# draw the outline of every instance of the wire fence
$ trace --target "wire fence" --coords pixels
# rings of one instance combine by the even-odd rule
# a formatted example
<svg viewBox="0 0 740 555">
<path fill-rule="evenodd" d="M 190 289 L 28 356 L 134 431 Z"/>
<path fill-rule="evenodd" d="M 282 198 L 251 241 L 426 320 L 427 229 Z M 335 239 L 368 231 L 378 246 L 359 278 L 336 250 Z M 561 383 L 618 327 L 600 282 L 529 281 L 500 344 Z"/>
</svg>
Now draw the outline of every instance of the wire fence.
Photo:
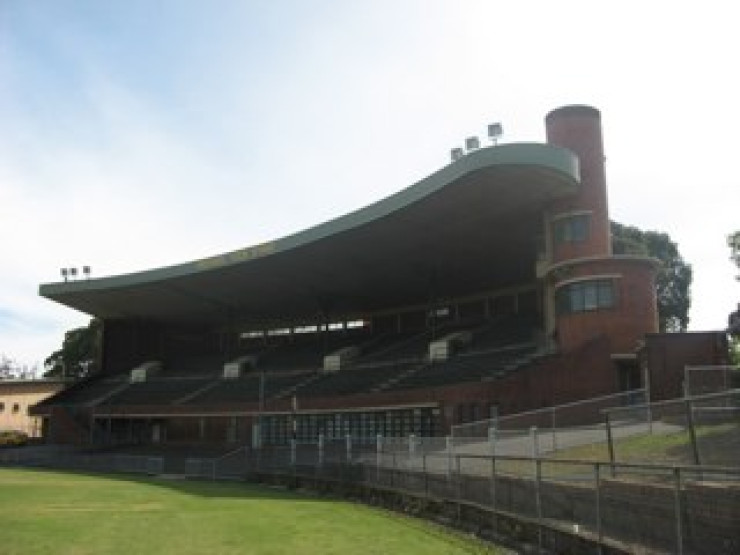
<svg viewBox="0 0 740 555">
<path fill-rule="evenodd" d="M 464 528 L 473 524 L 479 532 L 488 529 L 495 538 L 502 514 L 536 526 L 539 546 L 547 547 L 551 531 L 587 539 L 594 545 L 622 546 L 629 551 L 652 550 L 660 552 L 728 554 L 740 552 L 740 467 L 664 465 L 576 460 L 561 460 L 503 455 L 493 456 L 457 452 L 450 438 L 411 438 L 374 438 L 355 442 L 351 440 L 298 444 L 294 442 L 288 447 L 253 449 L 246 446 L 217 457 L 131 455 L 116 453 L 77 453 L 69 449 L 0 450 L 0 463 L 102 472 L 117 472 L 152 475 L 180 475 L 184 478 L 219 479 L 244 479 L 265 475 L 326 480 L 330 482 L 390 490 L 428 500 L 442 500 L 455 508 L 451 518 Z"/>
<path fill-rule="evenodd" d="M 460 451 L 471 454 L 492 454 L 516 456 L 530 456 L 553 455 L 558 452 L 578 447 L 605 443 L 609 441 L 604 414 L 605 410 L 642 404 L 647 401 L 647 389 L 640 389 L 632 391 L 588 399 L 582 401 L 454 426 L 451 431 L 454 444 Z"/>
<path fill-rule="evenodd" d="M 684 369 L 684 375 L 683 388 L 685 396 L 694 396 L 725 391 L 733 389 L 740 388 L 740 368 L 732 365 L 687 365 Z"/>
<path fill-rule="evenodd" d="M 740 462 L 740 389 L 726 391 L 662 402 L 610 409 L 605 411 L 610 461 L 631 461 L 652 452 L 660 452 L 664 460 L 675 463 L 724 465 L 735 466 Z"/>
</svg>

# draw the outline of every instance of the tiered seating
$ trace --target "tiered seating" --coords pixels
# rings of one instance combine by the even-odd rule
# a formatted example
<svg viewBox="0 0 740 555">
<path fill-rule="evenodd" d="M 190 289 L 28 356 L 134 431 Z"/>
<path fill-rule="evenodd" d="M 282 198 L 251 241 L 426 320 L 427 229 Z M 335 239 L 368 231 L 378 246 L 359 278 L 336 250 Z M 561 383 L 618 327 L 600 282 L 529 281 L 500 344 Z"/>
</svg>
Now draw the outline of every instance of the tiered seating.
<svg viewBox="0 0 740 555">
<path fill-rule="evenodd" d="M 380 363 L 394 363 L 404 360 L 418 360 L 423 358 L 427 351 L 431 334 L 430 330 L 418 331 L 412 332 L 386 334 L 381 338 L 365 347 L 361 358 L 357 360 L 357 365 L 376 365 Z"/>
<path fill-rule="evenodd" d="M 238 379 L 226 380 L 221 380 L 213 387 L 206 390 L 200 395 L 195 396 L 187 403 L 198 404 L 241 403 L 248 402 L 258 402 L 260 395 L 260 384 L 261 378 L 259 373 L 250 373 Z M 264 383 L 264 399 L 269 400 L 311 378 L 316 373 L 296 373 L 288 374 L 276 372 L 270 373 L 266 371 Z"/>
<path fill-rule="evenodd" d="M 132 383 L 127 387 L 106 400 L 104 404 L 109 405 L 148 405 L 171 404 L 190 395 L 207 386 L 214 378 L 175 377 L 153 377 L 144 382 Z"/>
<path fill-rule="evenodd" d="M 180 357 L 165 362 L 165 373 L 171 376 L 196 375 L 204 376 L 209 375 L 220 375 L 222 371 L 224 360 L 222 356 L 218 355 L 198 355 L 200 356 Z"/>
<path fill-rule="evenodd" d="M 101 378 L 96 377 L 83 382 L 79 382 L 68 389 L 62 391 L 58 394 L 41 402 L 40 405 L 78 405 L 95 404 L 98 400 L 103 399 L 119 388 L 127 383 L 128 377 L 123 375 Z"/>
<path fill-rule="evenodd" d="M 390 389 L 406 389 L 443 386 L 461 382 L 478 381 L 489 378 L 493 379 L 509 371 L 514 369 L 525 361 L 535 352 L 534 344 L 526 344 L 516 347 L 504 348 L 494 351 L 480 352 L 461 355 L 447 361 L 427 364 L 414 373 L 409 374 L 391 385 Z"/>
<path fill-rule="evenodd" d="M 328 332 L 318 335 L 314 334 L 296 335 L 290 338 L 280 337 L 269 338 L 268 342 L 255 341 L 251 347 L 245 348 L 244 354 L 256 355 L 258 370 L 269 372 L 288 372 L 304 370 L 316 370 L 322 367 L 324 356 L 344 347 L 359 345 L 366 340 L 369 332 L 364 329 Z"/>
<path fill-rule="evenodd" d="M 260 376 L 264 375 L 264 401 L 287 397 L 294 394 L 300 397 L 331 397 L 383 391 L 445 386 L 456 383 L 494 379 L 522 365 L 535 351 L 531 323 L 523 319 L 511 317 L 484 324 L 473 322 L 441 325 L 434 330 L 418 330 L 402 333 L 388 333 L 372 336 L 369 328 L 258 338 L 242 346 L 242 355 L 255 355 L 257 368 L 236 379 L 223 379 L 223 364 L 228 361 L 221 355 L 199 355 L 175 357 L 164 361 L 162 374 L 148 377 L 147 381 L 127 384 L 128 375 L 90 379 L 54 397 L 50 402 L 57 404 L 153 405 L 184 403 L 191 405 L 213 405 L 233 403 L 257 403 L 260 399 Z M 428 362 L 429 342 L 459 330 L 471 331 L 473 339 L 445 362 Z M 348 346 L 357 347 L 361 354 L 337 372 L 325 373 L 321 371 L 324 356 Z M 233 354 L 227 360 L 235 360 L 240 354 Z"/>
<path fill-rule="evenodd" d="M 374 366 L 363 366 L 342 370 L 338 372 L 322 374 L 319 378 L 298 390 L 297 394 L 301 396 L 318 397 L 322 396 L 327 397 L 369 392 L 400 375 L 409 368 L 419 364 L 411 362 L 392 364 L 385 364 Z"/>
</svg>

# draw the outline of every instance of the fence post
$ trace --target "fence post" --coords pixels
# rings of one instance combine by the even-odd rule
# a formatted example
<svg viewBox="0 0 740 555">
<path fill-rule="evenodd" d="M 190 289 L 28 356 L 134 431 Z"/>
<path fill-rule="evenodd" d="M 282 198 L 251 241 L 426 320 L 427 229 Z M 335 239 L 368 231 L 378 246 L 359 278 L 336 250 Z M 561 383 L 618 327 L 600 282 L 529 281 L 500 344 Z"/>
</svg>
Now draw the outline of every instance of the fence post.
<svg viewBox="0 0 740 555">
<path fill-rule="evenodd" d="M 318 469 L 322 469 L 324 461 L 324 433 L 318 435 Z"/>
<path fill-rule="evenodd" d="M 700 465 L 700 459 L 697 442 L 695 428 L 693 413 L 693 409 L 690 398 L 685 401 L 686 415 L 693 455 L 695 465 Z"/>
<path fill-rule="evenodd" d="M 535 464 L 535 474 L 539 468 L 537 462 L 539 458 L 538 432 L 538 431 L 536 426 L 532 426 L 530 429 L 531 447 L 531 457 Z"/>
<path fill-rule="evenodd" d="M 376 483 L 380 483 L 380 470 L 382 461 L 383 441 L 383 437 L 381 434 L 377 434 L 376 437 Z"/>
<path fill-rule="evenodd" d="M 453 453 L 454 449 L 453 440 L 451 436 L 446 436 L 446 441 L 447 463 L 447 472 L 448 478 L 452 473 L 452 469 Z"/>
<path fill-rule="evenodd" d="M 351 463 L 352 457 L 352 438 L 351 434 L 347 433 L 345 437 L 346 443 L 346 460 L 348 464 Z"/>
<path fill-rule="evenodd" d="M 296 442 L 295 438 L 291 438 L 290 441 L 290 458 L 291 466 L 295 467 L 296 465 Z"/>
<path fill-rule="evenodd" d="M 597 537 L 600 544 L 603 538 L 601 506 L 601 487 L 600 464 L 601 463 L 597 462 L 594 465 L 595 497 L 596 495 L 596 519 Z M 602 549 L 600 545 L 598 549 Z"/>
<path fill-rule="evenodd" d="M 413 463 L 413 457 L 415 456 L 416 446 L 416 438 L 415 434 L 410 434 L 408 440 L 408 446 L 409 462 L 408 467 L 411 468 Z"/>
<path fill-rule="evenodd" d="M 532 426 L 530 429 L 531 449 L 531 456 L 534 460 L 539 457 L 538 430 L 536 426 Z"/>
<path fill-rule="evenodd" d="M 490 492 L 492 512 L 494 523 L 495 524 L 495 513 L 497 505 L 496 498 L 496 462 L 497 462 L 495 457 L 491 457 L 491 465 L 490 488 Z"/>
<path fill-rule="evenodd" d="M 495 425 L 491 425 L 488 430 L 488 437 L 490 448 L 491 454 L 492 458 L 496 456 L 496 440 L 497 430 Z"/>
<path fill-rule="evenodd" d="M 392 466 L 390 474 L 390 483 L 391 487 L 394 487 L 394 476 L 396 472 L 396 453 L 395 449 L 393 450 L 392 451 Z"/>
<path fill-rule="evenodd" d="M 429 495 L 429 490 L 428 477 L 426 459 L 426 454 L 425 450 L 422 450 L 422 469 L 424 481 L 424 492 L 426 497 L 430 496 Z"/>
<path fill-rule="evenodd" d="M 456 467 L 457 501 L 457 521 L 459 525 L 462 519 L 462 510 L 461 506 L 462 498 L 462 484 L 461 475 L 460 454 L 455 454 Z"/>
<path fill-rule="evenodd" d="M 535 467 L 536 479 L 535 483 L 536 499 L 536 506 L 538 526 L 538 546 L 541 553 L 542 550 L 543 540 L 542 536 L 543 530 L 542 505 L 541 496 L 541 459 L 537 458 L 535 461 Z"/>
<path fill-rule="evenodd" d="M 611 474 L 613 478 L 615 475 L 615 457 L 611 424 L 610 413 L 605 411 L 605 426 L 607 437 L 607 442 L 610 465 L 611 465 Z"/>
<path fill-rule="evenodd" d="M 680 468 L 675 466 L 673 470 L 674 476 L 674 503 L 675 509 L 677 552 L 678 555 L 683 555 L 683 541 L 682 518 L 681 487 L 681 481 Z"/>
<path fill-rule="evenodd" d="M 551 411 L 551 421 L 552 443 L 552 452 L 556 452 L 557 450 L 556 424 L 556 414 L 555 407 L 552 407 L 550 413 Z"/>
</svg>

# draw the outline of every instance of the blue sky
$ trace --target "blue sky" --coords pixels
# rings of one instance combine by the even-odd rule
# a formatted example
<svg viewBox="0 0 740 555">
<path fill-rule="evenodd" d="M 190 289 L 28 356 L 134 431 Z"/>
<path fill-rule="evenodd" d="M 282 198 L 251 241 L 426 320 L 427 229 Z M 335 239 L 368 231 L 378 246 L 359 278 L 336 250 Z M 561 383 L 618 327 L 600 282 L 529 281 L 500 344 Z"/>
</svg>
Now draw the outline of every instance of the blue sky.
<svg viewBox="0 0 740 555">
<path fill-rule="evenodd" d="M 86 323 L 87 317 L 38 297 L 37 284 L 57 280 L 60 267 L 90 265 L 95 276 L 135 271 L 212 255 L 285 235 L 370 203 L 407 186 L 447 164 L 449 149 L 495 120 L 504 123 L 504 141 L 544 140 L 543 118 L 548 110 L 567 103 L 588 103 L 602 110 L 612 219 L 669 233 L 695 271 L 691 329 L 721 329 L 740 295 L 724 239 L 739 226 L 740 187 L 735 166 L 740 88 L 732 73 L 740 43 L 729 2 L 643 2 L 419 0 L 291 1 L 134 1 L 0 0 L 0 261 L 0 352 L 29 364 L 39 362 L 60 345 L 65 329 Z"/>
</svg>

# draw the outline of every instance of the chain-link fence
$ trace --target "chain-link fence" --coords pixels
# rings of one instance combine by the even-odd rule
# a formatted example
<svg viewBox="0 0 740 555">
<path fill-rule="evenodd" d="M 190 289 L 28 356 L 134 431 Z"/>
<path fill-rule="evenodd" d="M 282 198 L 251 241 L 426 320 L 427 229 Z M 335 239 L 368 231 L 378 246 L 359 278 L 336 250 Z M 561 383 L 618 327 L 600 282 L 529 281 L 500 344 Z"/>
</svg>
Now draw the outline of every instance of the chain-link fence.
<svg viewBox="0 0 740 555">
<path fill-rule="evenodd" d="M 740 367 L 729 365 L 687 365 L 684 369 L 684 378 L 683 387 L 685 396 L 695 396 L 726 391 L 728 390 L 740 388 Z"/>
<path fill-rule="evenodd" d="M 455 447 L 461 452 L 472 454 L 491 454 L 517 456 L 530 456 L 553 455 L 557 452 L 581 446 L 600 444 L 606 446 L 608 439 L 604 410 L 645 403 L 647 399 L 647 392 L 644 388 L 627 392 L 594 398 L 576 402 L 470 423 L 453 426 L 451 431 Z"/>
<path fill-rule="evenodd" d="M 604 411 L 606 417 L 610 460 L 623 462 L 651 460 L 659 453 L 662 461 L 686 464 L 706 464 L 736 466 L 740 460 L 740 389 L 662 402 L 610 409 Z"/>
<path fill-rule="evenodd" d="M 183 477 L 229 479 L 271 475 L 291 479 L 317 479 L 336 484 L 361 485 L 426 500 L 440 500 L 456 508 L 454 516 L 463 527 L 474 511 L 488 513 L 487 523 L 476 522 L 479 529 L 488 525 L 494 537 L 501 522 L 498 517 L 515 518 L 538 529 L 537 539 L 544 548 L 552 531 L 589 540 L 592 545 L 620 546 L 628 551 L 655 550 L 659 552 L 728 554 L 740 552 L 740 467 L 665 465 L 549 459 L 500 455 L 471 454 L 458 451 L 451 438 L 374 438 L 314 443 L 262 449 L 240 448 L 219 457 L 206 457 L 76 453 L 68 449 L 0 450 L 0 463 L 71 469 L 158 475 L 178 473 Z"/>
</svg>

